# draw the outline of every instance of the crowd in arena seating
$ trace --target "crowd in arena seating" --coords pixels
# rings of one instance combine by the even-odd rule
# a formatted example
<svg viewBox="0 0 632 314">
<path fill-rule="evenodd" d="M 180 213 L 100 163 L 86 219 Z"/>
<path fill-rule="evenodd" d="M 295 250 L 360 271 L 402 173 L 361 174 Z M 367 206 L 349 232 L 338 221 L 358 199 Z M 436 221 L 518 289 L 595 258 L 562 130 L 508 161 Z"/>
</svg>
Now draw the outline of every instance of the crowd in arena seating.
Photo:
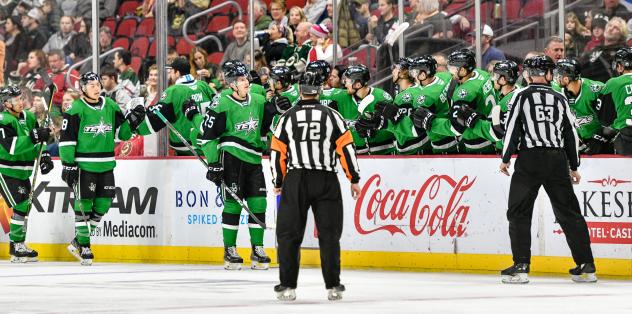
<svg viewBox="0 0 632 314">
<path fill-rule="evenodd" d="M 59 122 L 59 115 L 70 102 L 78 97 L 74 85 L 80 74 L 92 70 L 90 61 L 71 70 L 71 66 L 91 56 L 91 27 L 99 27 L 98 44 L 102 53 L 119 46 L 121 50 L 102 59 L 100 64 L 105 94 L 123 106 L 133 97 L 144 96 L 148 106 L 156 102 L 158 69 L 155 65 L 155 0 L 100 0 L 100 25 L 91 25 L 91 0 L 0 0 L 0 20 L 4 26 L 0 31 L 0 66 L 4 71 L 0 78 L 0 85 L 16 85 L 24 88 L 26 101 L 42 120 L 46 105 L 41 93 L 46 87 L 40 76 L 45 71 L 59 89 L 53 96 L 54 121 Z M 191 39 L 199 38 L 209 33 L 218 35 L 223 45 L 223 50 L 211 41 L 194 46 L 182 39 L 182 28 L 185 20 L 192 15 L 223 2 L 216 0 L 168 0 L 169 61 L 178 56 L 188 56 L 191 66 L 191 74 L 218 91 L 225 88 L 221 75 L 221 64 L 228 60 L 242 60 L 247 65 L 254 58 L 254 72 L 257 82 L 265 86 L 271 69 L 276 66 L 286 66 L 296 74 L 301 73 L 309 62 L 323 60 L 332 63 L 334 51 L 338 59 L 366 44 L 384 48 L 387 37 L 399 24 L 395 0 L 338 0 L 338 25 L 333 25 L 333 4 L 331 0 L 254 0 L 254 30 L 249 30 L 247 19 L 248 1 L 238 0 L 243 16 L 234 7 L 225 7 L 192 22 L 188 29 Z M 564 38 L 553 37 L 546 41 L 543 53 L 556 61 L 562 58 L 576 58 L 581 65 L 583 77 L 604 82 L 614 75 L 611 65 L 616 50 L 632 43 L 632 14 L 620 0 L 587 0 L 566 13 Z M 407 0 L 404 21 L 410 25 L 406 33 L 415 38 L 461 42 L 466 45 L 474 43 L 473 9 L 459 10 L 470 3 L 464 0 Z M 525 56 L 514 56 L 494 46 L 494 27 L 498 26 L 498 16 L 494 16 L 481 28 L 483 60 L 479 67 L 491 71 L 497 61 L 508 59 L 521 63 Z M 340 88 L 345 66 L 356 63 L 364 63 L 372 69 L 392 67 L 387 55 L 378 53 L 357 54 L 358 58 L 346 58 L 334 68 L 327 84 L 330 88 Z M 507 16 L 542 16 L 543 1 L 507 0 Z M 438 63 L 438 71 L 446 70 L 446 51 L 430 51 Z M 483 14 L 495 14 L 493 1 L 483 1 Z M 388 81 L 384 88 L 394 96 L 396 85 Z M 254 56 L 249 55 L 251 38 L 256 48 Z M 338 34 L 338 45 L 334 46 L 334 29 Z M 64 80 L 69 71 L 69 81 Z"/>
</svg>

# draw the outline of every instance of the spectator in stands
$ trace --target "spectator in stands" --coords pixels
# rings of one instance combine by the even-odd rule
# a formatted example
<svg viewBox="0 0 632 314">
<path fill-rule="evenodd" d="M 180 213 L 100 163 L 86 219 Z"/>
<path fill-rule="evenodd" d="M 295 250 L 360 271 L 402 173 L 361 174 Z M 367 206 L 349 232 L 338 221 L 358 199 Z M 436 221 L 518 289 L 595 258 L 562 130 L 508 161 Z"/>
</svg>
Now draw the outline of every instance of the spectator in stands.
<svg viewBox="0 0 632 314">
<path fill-rule="evenodd" d="M 416 16 L 413 24 L 420 25 L 419 27 L 426 27 L 426 25 L 432 25 L 432 38 L 452 37 L 451 24 L 445 17 L 445 16 L 440 10 L 439 0 L 422 0 L 418 2 L 417 12 L 417 16 Z M 409 32 L 414 32 L 414 28 Z"/>
<path fill-rule="evenodd" d="M 42 50 L 39 49 L 29 52 L 26 62 L 19 63 L 17 70 L 19 76 L 23 78 L 22 83 L 23 87 L 32 91 L 33 91 L 36 82 L 40 77 L 38 72 L 43 69 L 45 69 L 48 67 L 46 54 Z"/>
<path fill-rule="evenodd" d="M 67 90 L 63 95 L 61 106 L 61 109 L 62 113 L 66 111 L 71 107 L 73 102 L 77 99 L 79 98 L 79 94 L 76 92 L 71 90 Z"/>
<path fill-rule="evenodd" d="M 144 0 L 141 6 L 137 11 L 138 12 L 139 10 L 140 16 L 145 17 L 153 17 L 153 12 L 155 4 L 155 0 Z"/>
<path fill-rule="evenodd" d="M 614 17 L 607 23 L 604 35 L 605 40 L 603 45 L 595 47 L 590 53 L 585 53 L 579 63 L 582 64 L 582 76 L 594 80 L 604 82 L 616 74 L 612 72 L 611 65 L 617 50 L 626 46 L 627 30 L 627 26 L 625 21 L 618 17 Z"/>
<path fill-rule="evenodd" d="M 359 32 L 361 38 L 368 41 L 367 36 L 369 33 L 368 26 L 368 22 L 371 16 L 369 8 L 369 0 L 352 0 L 349 11 L 352 18 Z"/>
<path fill-rule="evenodd" d="M 493 35 L 494 37 L 493 31 L 489 25 L 485 24 L 483 26 L 481 40 L 482 62 L 482 68 L 486 68 L 490 61 L 494 60 L 499 61 L 505 60 L 505 56 L 503 52 L 499 49 L 493 46 L 492 47 Z"/>
<path fill-rule="evenodd" d="M 560 37 L 556 36 L 552 36 L 545 42 L 544 54 L 552 59 L 555 64 L 558 60 L 564 58 L 565 54 L 564 51 L 564 41 Z"/>
<path fill-rule="evenodd" d="M 119 106 L 124 113 L 127 108 L 126 108 L 132 97 L 131 93 L 127 90 L 118 84 L 118 73 L 116 69 L 110 66 L 106 66 L 101 69 L 101 79 L 103 88 L 102 95 L 110 98 L 116 102 Z"/>
<path fill-rule="evenodd" d="M 345 88 L 342 84 L 341 79 L 346 69 L 343 65 L 338 65 L 334 66 L 328 79 L 325 85 L 329 88 Z"/>
<path fill-rule="evenodd" d="M 177 51 L 174 47 L 170 47 L 168 50 L 167 56 L 166 59 L 166 64 L 171 64 L 175 59 L 179 57 L 179 55 Z"/>
<path fill-rule="evenodd" d="M 197 79 L 203 81 L 207 83 L 214 88 L 218 87 L 219 83 L 217 80 L 217 69 L 215 65 L 207 61 L 208 54 L 205 50 L 199 47 L 195 47 L 190 50 L 189 59 L 190 67 L 191 71 L 190 74 Z"/>
<path fill-rule="evenodd" d="M 286 16 L 287 10 L 285 3 L 285 0 L 274 0 L 270 2 L 270 14 L 273 22 L 275 22 L 279 25 L 281 25 L 285 27 L 288 26 L 288 17 Z"/>
<path fill-rule="evenodd" d="M 47 34 L 54 34 L 60 30 L 60 19 L 62 15 L 61 10 L 54 0 L 45 0 L 42 5 L 41 8 L 43 15 L 42 19 L 41 19 L 43 27 L 46 29 Z"/>
<path fill-rule="evenodd" d="M 619 17 L 627 20 L 630 16 L 630 12 L 627 7 L 621 4 L 619 0 L 604 0 L 603 5 L 597 12 L 602 14 L 610 19 L 614 17 Z"/>
<path fill-rule="evenodd" d="M 68 43 L 75 34 L 73 27 L 72 18 L 69 16 L 62 16 L 59 21 L 59 31 L 51 36 L 46 44 L 42 49 L 43 51 L 48 53 L 50 50 L 57 49 L 63 49 Z"/>
<path fill-rule="evenodd" d="M 603 18 L 596 18 L 591 20 L 591 28 L 592 36 L 589 42 L 585 46 L 583 52 L 589 52 L 598 46 L 602 45 L 604 41 L 604 31 L 608 21 Z"/>
<path fill-rule="evenodd" d="M 265 56 L 260 50 L 255 50 L 254 67 L 254 69 L 250 69 L 258 72 L 263 68 L 267 68 L 268 66 Z M 245 55 L 243 62 L 247 67 L 250 67 L 251 57 L 249 53 Z"/>
<path fill-rule="evenodd" d="M 25 31 L 25 41 L 21 44 L 29 51 L 42 48 L 46 44 L 48 36 L 45 31 L 40 25 L 40 23 L 42 16 L 41 10 L 37 8 L 33 8 L 26 15 L 22 16 L 21 21 L 23 27 Z"/>
<path fill-rule="evenodd" d="M 43 125 L 43 124 L 46 119 L 47 104 L 42 94 L 38 92 L 38 93 L 34 94 L 33 97 L 33 102 L 31 108 L 30 107 L 30 112 L 34 114 L 38 123 L 38 125 Z"/>
<path fill-rule="evenodd" d="M 131 65 L 132 57 L 131 53 L 127 49 L 122 51 L 118 51 L 114 54 L 113 63 L 114 67 L 119 73 L 118 79 L 119 85 L 123 88 L 127 89 L 132 97 L 137 97 L 139 93 L 140 89 L 140 83 L 136 72 L 132 69 Z"/>
<path fill-rule="evenodd" d="M 112 49 L 112 35 L 111 31 L 108 27 L 104 26 L 99 29 L 99 39 L 100 53 L 106 52 Z M 114 60 L 114 54 L 110 54 L 101 60 L 101 68 L 109 66 L 114 68 L 113 58 Z M 92 62 L 87 62 L 80 68 L 80 73 L 85 73 L 92 70 Z"/>
<path fill-rule="evenodd" d="M 222 59 L 221 64 L 229 60 L 243 60 L 245 55 L 247 54 L 250 48 L 250 44 L 249 39 L 247 26 L 245 22 L 241 20 L 235 20 L 232 25 L 233 26 L 232 33 L 235 40 L 230 42 L 230 43 L 226 48 Z"/>
<path fill-rule="evenodd" d="M 327 3 L 324 17 L 320 24 L 333 24 L 333 1 L 331 0 L 327 0 L 326 5 Z"/>
<path fill-rule="evenodd" d="M 13 11 L 17 5 L 17 1 L 13 0 L 0 0 L 0 20 L 5 20 L 11 16 Z"/>
<path fill-rule="evenodd" d="M 16 6 L 12 14 L 13 15 L 20 17 L 27 14 L 33 7 L 33 2 L 31 1 L 19 1 Z"/>
<path fill-rule="evenodd" d="M 591 32 L 585 27 L 582 24 L 574 13 L 572 12 L 566 14 L 565 21 L 565 33 L 571 37 L 570 41 L 575 45 L 573 49 L 577 51 L 577 53 L 582 52 L 586 43 L 590 40 Z M 570 56 L 567 52 L 567 56 L 570 57 Z M 569 47 L 567 47 L 567 51 L 569 50 Z"/>
<path fill-rule="evenodd" d="M 308 55 L 308 63 L 318 60 L 323 60 L 327 62 L 332 63 L 333 59 L 334 48 L 332 34 L 329 29 L 327 25 L 320 24 L 316 24 L 311 27 L 310 31 L 312 47 Z M 337 54 L 338 58 L 342 57 L 342 49 L 339 44 L 337 47 Z"/>
<path fill-rule="evenodd" d="M 447 65 L 447 58 L 445 54 L 439 52 L 432 55 L 432 57 L 436 60 L 437 64 L 437 68 L 436 71 L 439 72 L 448 72 Z"/>
<path fill-rule="evenodd" d="M 271 17 L 267 15 L 265 3 L 261 0 L 254 0 L 254 19 L 255 31 L 262 31 L 267 30 L 269 26 L 272 21 Z"/>
<path fill-rule="evenodd" d="M 579 44 L 574 41 L 572 35 L 568 33 L 564 33 L 564 44 L 565 48 L 566 58 L 570 58 L 577 59 L 580 55 L 581 57 L 581 50 L 577 49 Z"/>
<path fill-rule="evenodd" d="M 288 45 L 284 50 L 282 58 L 277 61 L 277 66 L 283 65 L 288 67 L 292 70 L 299 72 L 303 72 L 307 63 L 308 55 L 312 47 L 311 42 L 310 30 L 313 25 L 309 22 L 303 22 L 298 25 L 295 33 L 296 37 L 295 45 Z"/>
<path fill-rule="evenodd" d="M 319 23 L 323 20 L 326 15 L 327 0 L 307 0 L 306 4 L 303 9 L 308 21 L 313 24 Z"/>
<path fill-rule="evenodd" d="M 148 73 L 148 77 L 145 82 L 145 85 L 142 86 L 140 96 L 145 99 L 145 106 L 148 107 L 154 104 L 159 99 L 156 97 L 158 94 L 158 69 L 156 64 L 154 64 L 149 67 Z"/>
<path fill-rule="evenodd" d="M 404 13 L 404 20 L 410 24 L 411 25 L 415 23 L 415 20 L 418 14 L 419 5 L 419 1 L 417 0 L 411 0 L 408 2 L 411 11 L 408 13 Z"/>
<path fill-rule="evenodd" d="M 12 71 L 16 70 L 18 62 L 17 60 L 25 59 L 28 52 L 23 44 L 25 36 L 18 16 L 10 16 L 6 21 L 4 26 L 5 30 L 5 45 L 6 69 L 2 76 L 5 76 Z"/>
<path fill-rule="evenodd" d="M 75 14 L 75 10 L 77 6 L 77 1 L 75 0 L 58 0 L 57 2 L 59 7 L 61 11 L 61 14 L 65 16 L 74 16 Z"/>
<path fill-rule="evenodd" d="M 89 44 L 90 40 L 89 39 L 88 30 L 85 21 L 81 20 L 80 25 L 79 31 L 73 35 L 67 44 L 63 48 L 64 52 L 67 57 L 66 63 L 72 64 L 82 60 L 91 54 L 91 48 Z"/>
<path fill-rule="evenodd" d="M 267 63 L 273 66 L 277 63 L 275 62 L 283 57 L 283 52 L 288 45 L 291 44 L 288 39 L 291 36 L 289 27 L 281 25 L 276 22 L 272 22 L 266 32 L 257 36 L 259 42 L 259 46 L 261 47 L 266 59 Z"/>
<path fill-rule="evenodd" d="M 296 35 L 296 30 L 299 24 L 307 21 L 307 19 L 303 11 L 303 9 L 297 6 L 292 6 L 294 7 L 290 8 L 289 13 L 288 25 L 292 31 L 294 35 L 294 41 L 296 44 L 297 40 Z"/>
<path fill-rule="evenodd" d="M 57 92 L 53 96 L 53 104 L 60 106 L 63 101 L 63 94 L 72 87 L 74 87 L 75 82 L 79 79 L 80 74 L 76 70 L 72 70 L 70 74 L 70 85 L 67 84 L 65 78 L 69 67 L 65 62 L 65 55 L 63 51 L 58 49 L 54 49 L 49 52 L 47 57 L 48 65 L 47 73 L 57 88 Z M 35 89 L 42 90 L 46 88 L 44 81 L 40 79 L 36 83 Z"/>
<path fill-rule="evenodd" d="M 370 41 L 374 41 L 379 44 L 383 44 L 386 36 L 391 28 L 396 21 L 397 23 L 397 18 L 394 13 L 393 5 L 392 0 L 378 0 L 378 6 L 380 14 L 380 17 L 372 16 L 369 21 L 369 35 Z"/>
</svg>

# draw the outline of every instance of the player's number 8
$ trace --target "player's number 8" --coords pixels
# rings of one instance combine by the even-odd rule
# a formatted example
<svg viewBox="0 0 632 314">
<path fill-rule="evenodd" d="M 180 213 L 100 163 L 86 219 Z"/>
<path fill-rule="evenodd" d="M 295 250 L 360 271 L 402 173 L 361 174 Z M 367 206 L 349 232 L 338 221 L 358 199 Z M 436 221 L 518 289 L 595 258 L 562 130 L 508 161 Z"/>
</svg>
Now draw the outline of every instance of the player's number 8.
<svg viewBox="0 0 632 314">
<path fill-rule="evenodd" d="M 61 130 L 65 130 L 67 129 L 68 121 L 67 119 L 63 119 L 61 127 Z"/>
</svg>

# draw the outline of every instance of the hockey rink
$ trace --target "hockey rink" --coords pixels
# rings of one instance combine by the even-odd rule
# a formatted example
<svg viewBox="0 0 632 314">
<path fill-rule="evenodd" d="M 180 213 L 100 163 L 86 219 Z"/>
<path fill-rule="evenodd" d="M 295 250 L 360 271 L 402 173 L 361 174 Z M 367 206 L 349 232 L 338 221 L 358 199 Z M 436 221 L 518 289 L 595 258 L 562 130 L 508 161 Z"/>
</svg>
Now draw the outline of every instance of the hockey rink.
<svg viewBox="0 0 632 314">
<path fill-rule="evenodd" d="M 12 264 L 3 260 L 0 264 L 0 313 L 282 313 L 396 313 L 544 313 L 626 313 L 632 313 L 632 281 L 602 280 L 595 284 L 574 284 L 566 277 L 532 276 L 528 285 L 502 285 L 497 275 L 458 274 L 359 270 L 343 270 L 341 278 L 348 289 L 342 301 L 328 302 L 319 268 L 301 269 L 296 302 L 281 302 L 275 299 L 273 287 L 278 281 L 278 269 L 274 268 L 267 271 L 225 271 L 219 266 L 196 265 L 136 264 L 95 263 L 92 267 L 82 267 L 72 262 L 43 262 L 28 264 Z"/>
</svg>

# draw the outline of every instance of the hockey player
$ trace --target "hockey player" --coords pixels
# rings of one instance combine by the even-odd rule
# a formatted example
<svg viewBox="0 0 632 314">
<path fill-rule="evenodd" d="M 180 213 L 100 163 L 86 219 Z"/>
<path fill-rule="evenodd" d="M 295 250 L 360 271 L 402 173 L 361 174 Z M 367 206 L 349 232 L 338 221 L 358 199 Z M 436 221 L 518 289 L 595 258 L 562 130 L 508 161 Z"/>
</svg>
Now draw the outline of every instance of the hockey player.
<svg viewBox="0 0 632 314">
<path fill-rule="evenodd" d="M 249 72 L 248 76 L 250 83 L 250 87 L 249 92 L 260 95 L 266 97 L 267 93 L 265 88 L 262 85 L 253 83 Z M 245 66 L 241 61 L 237 60 L 227 60 L 222 66 L 222 74 L 230 70 L 236 66 Z M 220 91 L 221 96 L 232 95 L 233 91 L 227 83 L 223 86 L 227 87 Z"/>
<path fill-rule="evenodd" d="M 371 76 L 369 70 L 365 65 L 350 66 L 344 74 L 342 80 L 346 90 L 333 89 L 328 93 L 323 93 L 322 98 L 336 101 L 338 110 L 346 120 L 355 120 L 361 115 L 372 116 L 375 111 L 375 105 L 383 100 L 392 101 L 392 97 L 385 91 L 381 89 L 367 86 Z M 355 130 L 358 132 L 352 132 L 358 154 L 367 153 L 377 155 L 383 155 L 392 154 L 395 150 L 394 138 L 392 134 L 383 130 L 379 130 L 373 134 L 369 134 L 360 130 Z M 365 104 L 361 107 L 362 101 L 369 95 L 373 95 L 373 101 Z"/>
<path fill-rule="evenodd" d="M 146 120 L 142 123 L 138 130 L 138 134 L 143 135 L 148 135 L 159 131 L 166 126 L 161 117 L 155 112 L 160 112 L 191 145 L 196 148 L 196 143 L 192 139 L 196 138 L 197 131 L 192 129 L 192 125 L 182 113 L 182 107 L 184 103 L 190 102 L 198 106 L 198 110 L 205 112 L 211 105 L 214 93 L 207 83 L 203 81 L 195 80 L 190 74 L 190 65 L 186 58 L 180 57 L 175 59 L 167 68 L 170 82 L 174 84 L 169 86 L 163 93 L 159 101 L 147 114 Z M 173 132 L 170 132 L 169 141 L 170 147 L 175 151 L 177 156 L 191 156 L 192 154 Z"/>
<path fill-rule="evenodd" d="M 138 106 L 128 111 L 125 115 L 114 101 L 106 97 L 99 96 L 102 88 L 99 76 L 91 71 L 81 75 L 79 82 L 81 97 L 73 102 L 72 107 L 64 112 L 61 130 L 60 151 L 60 156 L 62 163 L 62 180 L 75 191 L 75 226 L 76 236 L 68 247 L 71 254 L 80 260 L 82 265 L 91 265 L 94 257 L 90 247 L 90 233 L 99 223 L 101 219 L 108 211 L 115 193 L 115 182 L 113 170 L 116 165 L 114 155 L 115 137 L 121 140 L 127 140 L 131 137 L 133 132 L 145 118 L 145 110 L 143 106 Z"/>
<path fill-rule="evenodd" d="M 0 114 L 0 191 L 3 197 L 13 211 L 10 223 L 10 261 L 16 263 L 33 262 L 37 261 L 38 253 L 25 245 L 26 231 L 26 223 L 30 208 L 29 197 L 32 188 L 29 178 L 32 173 L 34 163 L 38 156 L 40 149 L 40 145 L 45 145 L 51 132 L 49 128 L 39 128 L 35 115 L 28 110 L 24 110 L 24 105 L 20 89 L 10 86 L 0 90 L 0 99 L 5 108 Z M 43 175 L 48 173 L 54 168 L 48 151 L 43 151 L 40 164 Z"/>
<path fill-rule="evenodd" d="M 581 144 L 580 151 L 587 154 L 611 153 L 611 148 L 609 148 L 612 138 L 615 135 L 613 130 L 604 131 L 604 129 L 599 121 L 598 114 L 601 109 L 601 99 L 599 99 L 600 93 L 604 86 L 604 83 L 599 82 L 580 77 L 581 71 L 579 63 L 573 59 L 561 59 L 557 62 L 556 69 L 556 80 L 560 89 L 553 88 L 564 94 L 569 101 L 570 109 L 575 114 L 577 131 Z"/>
<path fill-rule="evenodd" d="M 289 108 L 289 103 L 279 111 L 272 103 L 266 101 L 263 96 L 249 92 L 250 84 L 246 67 L 241 62 L 223 72 L 226 82 L 234 92 L 230 95 L 222 95 L 217 104 L 202 117 L 194 105 L 188 103 L 183 109 L 184 114 L 202 133 L 199 138 L 209 166 L 206 178 L 219 186 L 223 185 L 231 190 L 239 197 L 245 199 L 250 209 L 260 221 L 265 222 L 266 200 L 266 186 L 261 164 L 262 151 L 266 148 L 260 137 L 266 134 L 274 115 Z M 240 269 L 243 262 L 236 249 L 236 241 L 242 208 L 237 201 L 226 195 L 222 217 L 222 222 L 225 251 L 224 255 L 225 269 Z M 253 269 L 268 269 L 270 261 L 263 248 L 264 229 L 250 216 L 248 221 L 252 250 L 251 257 Z"/>
<path fill-rule="evenodd" d="M 610 78 L 606 83 L 601 93 L 602 107 L 603 113 L 600 114 L 602 125 L 609 126 L 618 133 L 614 141 L 614 146 L 616 154 L 628 155 L 632 155 L 632 74 L 632 48 L 628 47 L 624 47 L 619 49 L 616 53 L 611 67 L 621 76 Z"/>
<path fill-rule="evenodd" d="M 295 103 L 299 98 L 299 93 L 297 84 L 294 84 L 293 81 L 292 74 L 289 68 L 285 66 L 276 66 L 272 68 L 268 82 L 271 87 L 271 97 L 266 97 L 269 99 L 274 95 L 278 95 L 289 99 L 290 103 Z"/>
</svg>

